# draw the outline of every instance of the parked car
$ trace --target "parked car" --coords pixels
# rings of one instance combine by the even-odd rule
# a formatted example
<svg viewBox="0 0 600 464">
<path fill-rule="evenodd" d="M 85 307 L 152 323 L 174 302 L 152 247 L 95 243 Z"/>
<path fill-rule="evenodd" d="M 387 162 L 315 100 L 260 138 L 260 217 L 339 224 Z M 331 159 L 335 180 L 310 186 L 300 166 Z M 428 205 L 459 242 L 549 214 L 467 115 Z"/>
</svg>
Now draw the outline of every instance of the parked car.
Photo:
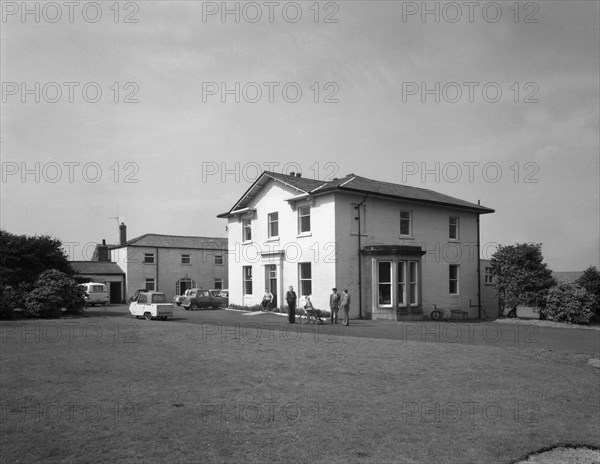
<svg viewBox="0 0 600 464">
<path fill-rule="evenodd" d="M 105 306 L 109 304 L 109 296 L 106 284 L 101 283 L 89 282 L 90 283 L 79 284 L 84 288 L 85 292 L 84 298 L 85 302 L 85 306 L 93 306 L 97 304 Z"/>
<path fill-rule="evenodd" d="M 174 302 L 177 306 L 181 306 L 182 303 L 185 298 L 189 296 L 190 292 L 196 289 L 187 289 L 184 293 L 183 295 L 176 295 L 174 298 Z"/>
<path fill-rule="evenodd" d="M 145 289 L 139 289 L 135 291 L 134 295 L 129 298 L 130 303 L 131 302 L 134 301 L 138 301 L 137 300 L 140 294 L 141 293 L 149 291 Z"/>
<path fill-rule="evenodd" d="M 220 290 L 211 290 L 211 292 L 216 292 L 219 297 L 221 298 L 222 302 L 222 306 L 226 307 L 227 306 L 229 305 L 228 292 L 229 294 L 228 290 L 218 289 Z"/>
<path fill-rule="evenodd" d="M 173 316 L 173 304 L 167 302 L 165 294 L 161 292 L 147 291 L 139 293 L 136 300 L 130 304 L 129 309 L 132 316 L 137 317 L 143 316 L 146 320 L 150 320 L 154 317 L 157 317 L 163 320 Z"/>
<path fill-rule="evenodd" d="M 188 296 L 182 301 L 181 306 L 187 310 L 196 310 L 202 308 L 206 308 L 213 307 L 211 308 L 226 307 L 228 304 L 228 299 L 219 296 L 219 290 L 190 289 Z"/>
</svg>

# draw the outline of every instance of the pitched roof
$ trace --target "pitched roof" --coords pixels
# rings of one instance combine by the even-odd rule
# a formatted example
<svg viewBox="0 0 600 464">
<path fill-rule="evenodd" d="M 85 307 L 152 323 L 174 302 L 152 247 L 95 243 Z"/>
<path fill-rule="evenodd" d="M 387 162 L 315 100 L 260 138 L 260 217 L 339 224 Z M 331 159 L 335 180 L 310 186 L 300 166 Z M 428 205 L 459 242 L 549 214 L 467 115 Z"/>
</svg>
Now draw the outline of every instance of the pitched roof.
<svg viewBox="0 0 600 464">
<path fill-rule="evenodd" d="M 493 209 L 443 194 L 427 189 L 374 180 L 350 174 L 342 178 L 336 178 L 330 181 L 323 181 L 265 171 L 259 177 L 230 210 L 217 216 L 221 218 L 228 217 L 233 211 L 243 208 L 266 184 L 272 180 L 282 183 L 304 194 L 316 196 L 337 192 L 344 192 L 366 194 L 395 199 L 399 199 L 459 208 L 473 210 L 482 214 L 493 213 Z"/>
<path fill-rule="evenodd" d="M 80 274 L 125 274 L 125 272 L 119 267 L 117 263 L 112 262 L 86 261 L 71 261 L 70 264 L 74 271 Z"/>
<path fill-rule="evenodd" d="M 123 245 L 115 246 L 110 248 L 119 248 L 129 246 L 147 247 L 170 248 L 199 249 L 207 249 L 211 250 L 222 249 L 227 249 L 228 239 L 219 237 L 180 236 L 172 235 L 150 234 L 143 235 L 129 240 Z"/>
</svg>

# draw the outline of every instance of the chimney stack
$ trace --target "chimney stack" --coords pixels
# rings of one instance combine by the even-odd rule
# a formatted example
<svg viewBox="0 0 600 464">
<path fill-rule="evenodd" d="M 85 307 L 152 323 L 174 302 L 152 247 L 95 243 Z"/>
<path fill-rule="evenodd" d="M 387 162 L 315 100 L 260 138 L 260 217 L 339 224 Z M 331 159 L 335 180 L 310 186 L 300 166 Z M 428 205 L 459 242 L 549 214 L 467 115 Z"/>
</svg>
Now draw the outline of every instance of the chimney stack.
<svg viewBox="0 0 600 464">
<path fill-rule="evenodd" d="M 127 241 L 126 226 L 124 223 L 121 223 L 119 227 L 120 231 L 120 246 L 121 246 L 125 245 Z"/>
<path fill-rule="evenodd" d="M 102 245 L 98 245 L 97 248 L 97 260 L 100 262 L 108 262 L 110 261 L 109 256 L 109 249 L 106 243 L 105 239 L 102 240 Z"/>
</svg>

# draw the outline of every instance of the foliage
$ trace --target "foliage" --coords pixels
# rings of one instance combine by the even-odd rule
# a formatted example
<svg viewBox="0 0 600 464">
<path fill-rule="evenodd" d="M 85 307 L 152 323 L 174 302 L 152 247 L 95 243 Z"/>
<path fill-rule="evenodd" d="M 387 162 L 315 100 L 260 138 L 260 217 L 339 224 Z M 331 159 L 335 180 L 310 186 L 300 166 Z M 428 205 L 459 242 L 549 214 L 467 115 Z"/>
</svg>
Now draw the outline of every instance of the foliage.
<svg viewBox="0 0 600 464">
<path fill-rule="evenodd" d="M 542 311 L 546 319 L 558 322 L 563 322 L 579 324 L 588 324 L 593 315 L 593 310 L 595 303 L 595 299 L 593 295 L 584 288 L 575 283 L 560 283 L 548 291 L 545 306 Z"/>
<path fill-rule="evenodd" d="M 44 270 L 55 269 L 69 275 L 74 274 L 71 266 L 59 240 L 46 235 L 29 237 L 25 235 L 15 235 L 0 229 L 0 287 L 13 286 L 18 286 L 24 283 L 33 283 Z"/>
<path fill-rule="evenodd" d="M 543 307 L 547 291 L 556 284 L 551 271 L 543 261 L 540 244 L 518 244 L 507 246 L 500 246 L 498 250 L 491 258 L 492 273 L 496 278 L 498 291 L 506 307 L 511 307 L 520 304 L 531 306 Z"/>
<path fill-rule="evenodd" d="M 590 266 L 584 271 L 582 276 L 577 279 L 575 283 L 586 289 L 588 292 L 594 296 L 595 302 L 593 310 L 596 320 L 600 320 L 600 272 L 595 266 Z"/>
<path fill-rule="evenodd" d="M 25 298 L 28 292 L 33 288 L 33 284 L 23 283 L 24 284 L 1 288 L 2 294 L 0 298 L 0 319 L 13 319 L 15 309 L 23 309 L 25 306 Z"/>
<path fill-rule="evenodd" d="M 42 272 L 36 282 L 33 290 L 27 294 L 25 301 L 26 314 L 31 316 L 42 317 L 60 317 L 63 313 L 63 307 L 66 314 L 79 314 L 82 310 L 84 306 L 84 289 L 75 281 L 60 271 L 53 269 Z"/>
</svg>

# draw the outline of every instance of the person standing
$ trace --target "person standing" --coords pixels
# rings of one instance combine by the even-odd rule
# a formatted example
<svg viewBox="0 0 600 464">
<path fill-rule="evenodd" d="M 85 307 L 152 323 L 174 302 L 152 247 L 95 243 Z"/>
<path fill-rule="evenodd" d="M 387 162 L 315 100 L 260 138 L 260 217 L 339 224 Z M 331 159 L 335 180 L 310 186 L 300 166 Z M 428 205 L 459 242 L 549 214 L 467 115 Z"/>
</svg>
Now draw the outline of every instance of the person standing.
<svg viewBox="0 0 600 464">
<path fill-rule="evenodd" d="M 286 299 L 288 306 L 288 323 L 295 323 L 295 312 L 297 299 L 297 295 L 293 289 L 293 286 L 290 286 L 286 294 Z"/>
<path fill-rule="evenodd" d="M 343 325 L 348 327 L 349 323 L 349 313 L 350 303 L 351 299 L 347 289 L 343 289 L 343 293 L 340 306 L 341 308 L 344 312 L 344 320 Z"/>
<path fill-rule="evenodd" d="M 330 322 L 333 324 L 337 324 L 338 318 L 338 313 L 340 302 L 340 296 L 337 292 L 337 288 L 332 288 L 332 293 L 330 296 L 330 312 L 331 310 Z"/>
</svg>

